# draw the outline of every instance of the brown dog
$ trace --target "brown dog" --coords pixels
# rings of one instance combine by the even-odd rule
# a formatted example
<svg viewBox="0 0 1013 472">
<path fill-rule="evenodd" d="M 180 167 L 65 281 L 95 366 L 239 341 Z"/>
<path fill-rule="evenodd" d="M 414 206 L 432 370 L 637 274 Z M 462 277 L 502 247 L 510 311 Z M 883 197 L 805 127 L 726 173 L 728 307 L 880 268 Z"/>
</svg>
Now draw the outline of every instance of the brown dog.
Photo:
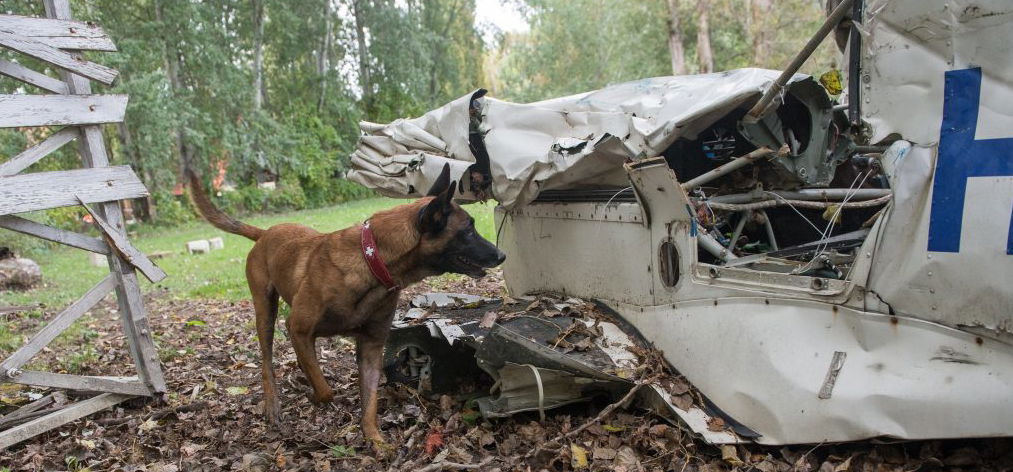
<svg viewBox="0 0 1013 472">
<path fill-rule="evenodd" d="M 189 171 L 192 199 L 203 217 L 217 228 L 257 241 L 247 257 L 246 274 L 256 314 L 256 323 L 262 359 L 265 413 L 272 426 L 279 427 L 281 410 L 277 394 L 272 363 L 272 347 L 279 295 L 292 309 L 286 327 L 301 367 L 313 389 L 312 399 L 319 403 L 330 402 L 334 396 L 320 369 L 315 348 L 315 338 L 342 335 L 355 337 L 361 404 L 361 425 L 364 436 L 379 446 L 385 444 L 377 425 L 377 389 L 381 371 L 382 353 L 390 328 L 401 288 L 433 275 L 452 272 L 479 278 L 490 268 L 503 262 L 505 255 L 476 232 L 473 218 L 452 200 L 457 185 L 449 179 L 448 165 L 424 198 L 373 215 L 368 222 L 376 241 L 367 245 L 363 225 L 325 234 L 299 224 L 280 224 L 265 230 L 238 221 L 219 210 L 209 200 L 196 176 Z M 385 281 L 393 288 L 385 286 L 366 260 L 376 252 L 391 277 Z"/>
</svg>

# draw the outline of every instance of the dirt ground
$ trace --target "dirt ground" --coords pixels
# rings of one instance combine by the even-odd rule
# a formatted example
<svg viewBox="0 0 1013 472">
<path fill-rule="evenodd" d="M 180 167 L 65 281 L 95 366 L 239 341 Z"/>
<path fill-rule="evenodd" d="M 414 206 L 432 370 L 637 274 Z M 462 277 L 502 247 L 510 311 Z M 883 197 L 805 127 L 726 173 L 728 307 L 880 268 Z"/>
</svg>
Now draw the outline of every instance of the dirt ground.
<svg viewBox="0 0 1013 472">
<path fill-rule="evenodd" d="M 825 444 L 776 448 L 756 446 L 713 448 L 649 413 L 620 409 L 594 422 L 604 404 L 572 406 L 550 411 L 544 422 L 535 414 L 521 414 L 505 420 L 484 421 L 463 397 L 427 398 L 404 386 L 381 387 L 381 427 L 395 450 L 378 457 L 359 435 L 356 374 L 351 343 L 340 338 L 319 343 L 325 373 L 337 394 L 333 404 L 318 407 L 309 402 L 306 387 L 287 339 L 281 335 L 274 350 L 286 424 L 293 430 L 288 435 L 267 429 L 261 415 L 259 363 L 251 303 L 176 299 L 163 291 L 148 295 L 148 306 L 170 392 L 163 401 L 138 399 L 54 430 L 0 453 L 0 470 L 141 471 L 299 470 L 303 471 L 444 470 L 523 471 L 604 470 L 627 471 L 717 471 L 732 470 L 841 472 L 849 471 L 1013 470 L 1013 440 L 934 441 L 891 443 L 869 441 L 842 445 Z M 99 360 L 84 367 L 85 375 L 130 375 L 133 368 L 119 332 L 115 304 L 108 300 L 93 312 L 89 328 L 98 335 L 81 341 L 95 345 Z M 498 273 L 479 281 L 439 281 L 411 288 L 403 299 L 430 289 L 498 296 L 502 288 Z M 3 393 L 8 402 L 27 395 L 28 390 L 12 390 L 8 384 Z M 25 319 L 22 332 L 31 332 L 39 319 Z M 593 423 L 569 439 L 557 439 L 589 422 Z M 55 349 L 42 354 L 52 362 L 64 354 Z"/>
</svg>

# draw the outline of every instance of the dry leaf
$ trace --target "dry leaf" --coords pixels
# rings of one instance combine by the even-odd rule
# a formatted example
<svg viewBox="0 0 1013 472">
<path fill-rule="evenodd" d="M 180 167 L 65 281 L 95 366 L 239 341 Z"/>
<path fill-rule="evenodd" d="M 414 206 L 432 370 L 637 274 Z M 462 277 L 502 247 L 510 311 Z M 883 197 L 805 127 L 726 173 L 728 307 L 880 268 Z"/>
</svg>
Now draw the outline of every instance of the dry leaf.
<svg viewBox="0 0 1013 472">
<path fill-rule="evenodd" d="M 589 465 L 587 454 L 587 450 L 575 444 L 571 443 L 570 447 L 571 451 L 571 466 L 575 469 L 583 469 L 588 467 Z"/>
<path fill-rule="evenodd" d="M 708 420 L 707 424 L 710 431 L 719 432 L 723 431 L 727 428 L 723 419 L 719 417 L 713 417 Z"/>
<path fill-rule="evenodd" d="M 722 460 L 733 466 L 738 467 L 746 464 L 739 458 L 735 445 L 721 445 Z"/>
</svg>

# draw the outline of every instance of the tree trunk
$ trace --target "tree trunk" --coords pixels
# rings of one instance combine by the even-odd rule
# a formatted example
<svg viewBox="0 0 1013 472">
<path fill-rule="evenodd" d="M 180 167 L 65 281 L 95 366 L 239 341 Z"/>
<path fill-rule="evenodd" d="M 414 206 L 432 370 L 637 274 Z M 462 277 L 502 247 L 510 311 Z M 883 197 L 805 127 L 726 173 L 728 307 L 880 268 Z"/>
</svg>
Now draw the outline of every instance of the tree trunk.
<svg viewBox="0 0 1013 472">
<path fill-rule="evenodd" d="M 324 16 L 325 24 L 324 33 L 319 50 L 319 54 L 317 58 L 317 73 L 321 83 L 320 94 L 318 99 L 317 108 L 318 113 L 322 112 L 326 98 L 328 82 L 328 73 L 330 69 L 330 56 L 332 28 L 332 19 L 331 4 L 330 0 L 325 0 L 324 5 Z"/>
<path fill-rule="evenodd" d="M 362 93 L 362 97 L 367 113 L 371 107 L 371 95 L 372 95 L 367 47 L 365 35 L 365 4 L 367 0 L 353 0 L 352 5 L 355 24 L 359 64 L 359 82 Z"/>
<path fill-rule="evenodd" d="M 255 111 L 259 111 L 263 105 L 263 46 L 264 24 L 264 0 L 254 0 L 254 16 L 253 20 L 254 30 L 254 43 L 253 88 L 254 96 L 253 103 L 253 107 Z"/>
<path fill-rule="evenodd" d="M 164 60 L 166 72 L 174 98 L 180 101 L 179 92 L 182 88 L 179 76 L 179 56 L 178 45 L 170 42 L 174 35 L 163 34 L 167 41 L 164 48 Z M 181 181 L 185 179 L 185 170 L 190 167 L 192 155 L 192 149 L 187 138 L 187 134 L 183 123 L 175 132 L 175 138 L 179 164 L 179 177 Z M 162 0 L 154 0 L 156 19 L 163 28 L 167 26 L 165 20 Z"/>
<path fill-rule="evenodd" d="M 140 157 L 134 144 L 130 130 L 126 122 L 116 123 L 117 133 L 117 137 L 125 155 L 132 168 L 141 175 L 145 182 L 151 185 L 153 181 L 150 171 Z M 141 211 L 139 216 L 145 221 L 150 222 L 154 221 L 156 213 L 152 196 L 150 195 L 137 199 L 137 203 Z"/>
<path fill-rule="evenodd" d="M 772 23 L 771 17 L 774 4 L 773 0 L 752 0 L 750 5 L 751 27 L 754 56 L 753 65 L 757 67 L 765 67 L 776 66 L 768 63 L 771 58 L 771 43 L 773 39 L 773 33 L 768 26 Z"/>
<path fill-rule="evenodd" d="M 709 8 L 710 10 L 709 0 L 697 0 L 698 23 L 697 44 L 697 56 L 699 68 L 701 73 L 711 73 L 714 69 L 714 64 L 709 32 Z"/>
<path fill-rule="evenodd" d="M 683 35 L 679 17 L 678 4 L 679 0 L 667 0 L 669 14 L 668 23 L 668 44 L 670 49 L 672 69 L 673 75 L 681 75 L 686 73 L 685 56 L 683 41 Z"/>
</svg>

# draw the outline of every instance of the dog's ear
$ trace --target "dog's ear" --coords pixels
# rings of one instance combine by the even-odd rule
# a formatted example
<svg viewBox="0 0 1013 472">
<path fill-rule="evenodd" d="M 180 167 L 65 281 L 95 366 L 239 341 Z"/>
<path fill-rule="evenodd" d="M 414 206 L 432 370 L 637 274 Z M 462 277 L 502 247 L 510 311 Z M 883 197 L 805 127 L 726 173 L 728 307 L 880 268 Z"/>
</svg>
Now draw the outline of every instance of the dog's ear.
<svg viewBox="0 0 1013 472">
<path fill-rule="evenodd" d="M 436 196 L 444 192 L 450 186 L 450 168 L 449 164 L 445 164 L 440 174 L 427 193 L 426 196 Z"/>
<path fill-rule="evenodd" d="M 458 183 L 455 181 L 449 183 L 443 192 L 439 193 L 435 197 L 421 212 L 419 218 L 419 229 L 424 234 L 436 234 L 442 231 L 446 226 L 447 221 L 454 209 L 452 201 Z"/>
</svg>

